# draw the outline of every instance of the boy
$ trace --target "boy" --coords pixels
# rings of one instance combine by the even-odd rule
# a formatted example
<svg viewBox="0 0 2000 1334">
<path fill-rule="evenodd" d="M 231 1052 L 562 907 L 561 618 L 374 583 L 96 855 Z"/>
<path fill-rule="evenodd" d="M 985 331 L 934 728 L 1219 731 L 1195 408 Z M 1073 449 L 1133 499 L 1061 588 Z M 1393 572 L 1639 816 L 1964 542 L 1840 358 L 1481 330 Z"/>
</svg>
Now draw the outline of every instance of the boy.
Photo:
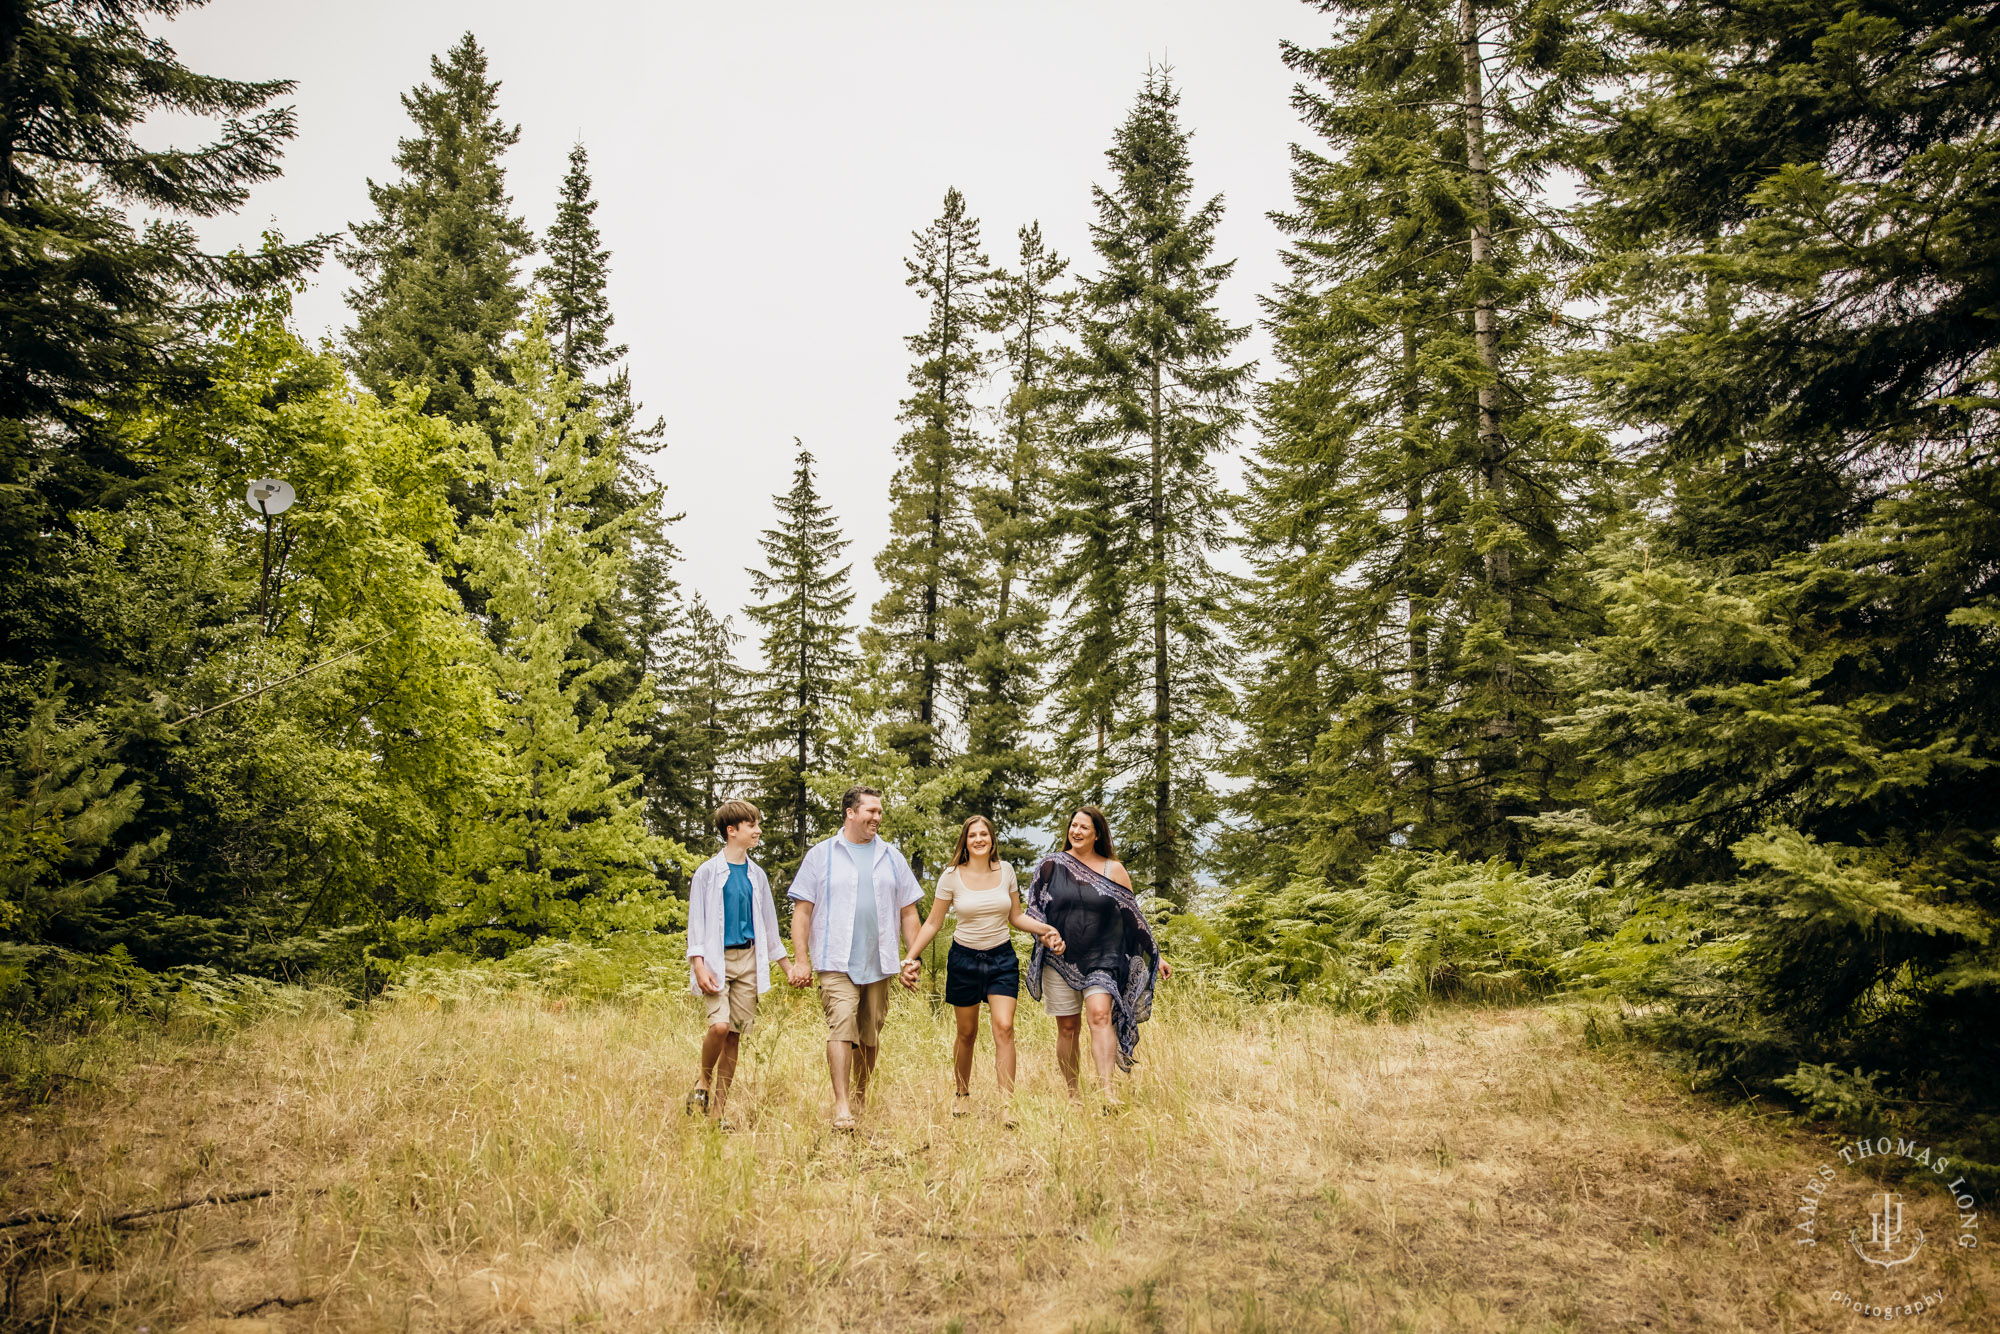
<svg viewBox="0 0 2000 1334">
<path fill-rule="evenodd" d="M 690 888 L 687 938 L 692 987 L 706 1002 L 708 1025 L 702 1046 L 700 1080 L 685 1102 L 688 1114 L 703 1110 L 724 1130 L 726 1101 L 737 1063 L 741 1038 L 753 1022 L 760 994 L 770 987 L 770 963 L 783 962 L 788 980 L 795 986 L 810 980 L 810 974 L 794 968 L 786 953 L 766 873 L 748 855 L 761 840 L 761 813 L 753 804 L 732 799 L 714 812 L 714 825 L 725 846 L 695 871 Z"/>
</svg>

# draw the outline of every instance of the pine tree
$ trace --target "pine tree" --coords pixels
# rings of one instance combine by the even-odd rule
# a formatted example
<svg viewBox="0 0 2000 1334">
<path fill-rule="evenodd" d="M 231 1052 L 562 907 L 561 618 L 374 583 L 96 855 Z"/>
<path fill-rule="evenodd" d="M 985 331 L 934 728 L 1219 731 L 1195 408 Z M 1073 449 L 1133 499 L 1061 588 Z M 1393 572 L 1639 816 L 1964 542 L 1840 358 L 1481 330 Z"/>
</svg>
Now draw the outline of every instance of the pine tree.
<svg viewBox="0 0 2000 1334">
<path fill-rule="evenodd" d="M 1071 317 L 1069 294 L 1057 289 L 1069 263 L 1046 248 L 1037 222 L 1019 229 L 1019 270 L 993 273 L 991 315 L 1000 332 L 1010 391 L 1001 412 L 1003 429 L 997 478 L 975 491 L 974 502 L 983 542 L 990 610 L 971 626 L 976 642 L 968 664 L 973 690 L 967 713 L 967 742 L 962 764 L 976 778 L 966 805 L 994 820 L 1003 840 L 1036 816 L 1044 760 L 1032 743 L 1046 610 L 1036 587 L 1045 566 L 1040 549 L 1049 507 L 1048 436 L 1056 398 L 1053 372 Z M 1027 857 L 1027 846 L 1008 842 L 1013 855 Z"/>
<path fill-rule="evenodd" d="M 222 215 L 239 207 L 253 185 L 279 175 L 281 150 L 296 130 L 293 111 L 270 104 L 293 90 L 291 81 L 239 81 L 200 74 L 182 65 L 155 28 L 193 5 L 177 0 L 105 0 L 54 5 L 0 2 L 0 236 L 0 438 L 0 678 L 24 687 L 4 691 L 0 718 L 23 719 L 42 668 L 54 660 L 101 683 L 117 679 L 115 645 L 95 640 L 80 622 L 76 600 L 63 594 L 57 550 L 73 532 L 72 515 L 132 486 L 149 465 L 131 452 L 108 410 L 179 398 L 198 389 L 207 372 L 202 325 L 238 295 L 274 290 L 314 269 L 328 242 L 270 244 L 253 254 L 207 255 L 184 220 Z M 191 149 L 147 149 L 133 137 L 149 116 L 219 119 L 217 141 Z M 163 219 L 136 227 L 122 211 L 132 206 Z"/>
<path fill-rule="evenodd" d="M 684 685 L 681 696 L 681 712 L 700 739 L 694 753 L 699 757 L 700 805 L 705 817 L 726 798 L 735 781 L 744 744 L 745 700 L 750 677 L 736 661 L 734 648 L 743 638 L 734 630 L 732 617 L 717 618 L 698 596 L 689 607 Z"/>
<path fill-rule="evenodd" d="M 472 585 L 485 593 L 498 635 L 492 658 L 502 716 L 505 778 L 484 819 L 466 833 L 459 853 L 465 901 L 434 926 L 487 950 L 503 950 L 541 935 L 641 924 L 657 914 L 664 867 L 681 858 L 681 849 L 646 832 L 638 777 L 616 778 L 611 758 L 633 745 L 633 728 L 657 709 L 650 679 L 621 710 L 582 708 L 586 689 L 616 664 L 589 664 L 579 652 L 580 633 L 617 585 L 627 552 L 621 531 L 637 514 L 600 521 L 589 499 L 613 474 L 615 452 L 592 446 L 602 429 L 553 348 L 544 304 L 537 307 L 507 361 L 508 383 L 480 376 L 501 438 L 484 467 L 493 495 L 492 515 L 476 520 L 467 543 Z"/>
<path fill-rule="evenodd" d="M 971 396 L 985 359 L 979 345 L 989 261 L 980 250 L 979 227 L 956 188 L 947 190 L 940 217 L 914 237 L 914 256 L 906 260 L 907 282 L 927 304 L 924 328 L 905 340 L 914 358 L 900 418 L 908 428 L 896 446 L 901 463 L 890 484 L 890 537 L 875 564 L 886 588 L 873 610 L 873 625 L 863 639 L 870 651 L 881 653 L 894 683 L 890 707 L 900 718 L 890 740 L 922 776 L 946 760 L 946 716 L 963 702 L 975 611 L 981 600 L 980 544 L 972 513 L 973 490 L 988 467 Z"/>
<path fill-rule="evenodd" d="M 431 58 L 433 84 L 421 84 L 401 98 L 417 133 L 400 141 L 395 162 L 402 178 L 390 184 L 367 183 L 375 218 L 352 226 L 354 241 L 343 256 L 361 280 L 346 299 L 356 317 L 347 341 L 359 380 L 379 395 L 388 396 L 397 383 L 426 389 L 425 411 L 464 423 L 490 424 L 494 407 L 475 390 L 480 371 L 504 382 L 503 342 L 520 318 L 524 296 L 515 268 L 535 248 L 531 231 L 512 213 L 501 157 L 520 137 L 497 116 L 498 81 L 488 80 L 486 55 L 469 31 L 443 58 Z"/>
<path fill-rule="evenodd" d="M 832 766 L 833 717 L 843 698 L 843 678 L 854 661 L 846 615 L 854 597 L 848 586 L 851 565 L 832 566 L 849 544 L 814 486 L 811 454 L 800 445 L 792 489 L 774 497 L 779 525 L 761 534 L 767 568 L 750 570 L 754 596 L 766 600 L 745 610 L 761 631 L 762 685 L 755 698 L 758 721 L 750 740 L 765 753 L 759 769 L 766 807 L 773 818 L 772 857 L 776 863 L 795 866 L 825 812 L 808 781 L 814 773 Z"/>
<path fill-rule="evenodd" d="M 1607 628 L 1564 664 L 1585 708 L 1565 728 L 1597 763 L 1575 806 L 1541 821 L 1545 834 L 1610 865 L 1644 908 L 1623 933 L 1631 992 L 1722 1088 L 1784 1089 L 1815 1111 L 1854 1121 L 1889 1115 L 1925 1135 L 1968 1135 L 1962 1156 L 1991 1163 L 2000 1151 L 2000 1070 L 1990 1057 L 2000 1022 L 2000 578 L 2000 393 L 2000 232 L 1992 202 L 2000 198 L 2000 17 L 1938 0 L 1832 8 L 1756 0 L 1733 6 L 1642 5 L 1619 20 L 1633 63 L 1626 95 L 1603 108 L 1588 214 L 1615 340 L 1592 368 L 1616 420 L 1643 433 L 1644 463 L 1667 482 L 1660 503 L 1605 554 Z"/>
<path fill-rule="evenodd" d="M 1098 539 L 1089 528 L 1102 524 L 1106 558 L 1117 560 L 1118 587 L 1102 598 L 1088 588 L 1091 571 L 1060 567 L 1075 623 L 1057 638 L 1065 650 L 1064 677 L 1074 688 L 1099 689 L 1079 670 L 1092 635 L 1104 635 L 1114 660 L 1087 674 L 1121 688 L 1116 699 L 1066 698 L 1072 728 L 1094 721 L 1102 731 L 1100 774 L 1131 773 L 1132 781 L 1112 794 L 1121 811 L 1128 865 L 1155 896 L 1184 903 L 1197 868 L 1199 831 L 1214 816 L 1205 763 L 1227 703 L 1217 629 L 1225 588 L 1210 559 L 1223 542 L 1224 498 L 1210 458 L 1231 444 L 1251 366 L 1226 360 L 1249 331 L 1225 323 L 1212 302 L 1233 263 L 1210 263 L 1221 198 L 1193 207 L 1188 138 L 1175 113 L 1179 98 L 1167 71 L 1151 71 L 1107 155 L 1115 184 L 1092 190 L 1099 214 L 1091 235 L 1104 269 L 1080 288 L 1079 350 L 1067 362 L 1072 419 L 1064 489 L 1065 529 L 1079 549 Z"/>
<path fill-rule="evenodd" d="M 551 300 L 551 331 L 557 354 L 573 377 L 580 381 L 624 356 L 628 348 L 610 343 L 612 316 L 607 291 L 610 253 L 603 245 L 593 217 L 599 205 L 593 197 L 587 149 L 579 142 L 570 149 L 568 169 L 561 184 L 555 218 L 542 244 L 548 261 L 534 272 L 535 283 Z"/>
<path fill-rule="evenodd" d="M 1249 660 L 1242 709 L 1247 743 L 1236 758 L 1246 830 L 1227 840 L 1231 864 L 1240 874 L 1320 879 L 1395 845 L 1483 853 L 1517 851 L 1520 816 L 1546 807 L 1574 771 L 1544 723 L 1563 703 L 1534 654 L 1564 646 L 1589 627 L 1583 551 L 1598 528 L 1606 451 L 1555 364 L 1577 337 L 1559 311 L 1576 252 L 1556 237 L 1556 210 L 1543 202 L 1539 181 L 1565 146 L 1559 120 L 1600 58 L 1554 11 L 1438 0 L 1427 5 L 1322 3 L 1343 21 L 1332 46 L 1283 48 L 1288 65 L 1306 78 L 1293 103 L 1327 149 L 1294 148 L 1294 209 L 1280 217 L 1290 278 L 1266 305 L 1282 371 L 1259 396 L 1264 426 L 1244 512 L 1255 579 L 1235 621 Z M 1494 45 L 1481 35 L 1479 15 L 1499 16 L 1510 39 Z"/>
</svg>

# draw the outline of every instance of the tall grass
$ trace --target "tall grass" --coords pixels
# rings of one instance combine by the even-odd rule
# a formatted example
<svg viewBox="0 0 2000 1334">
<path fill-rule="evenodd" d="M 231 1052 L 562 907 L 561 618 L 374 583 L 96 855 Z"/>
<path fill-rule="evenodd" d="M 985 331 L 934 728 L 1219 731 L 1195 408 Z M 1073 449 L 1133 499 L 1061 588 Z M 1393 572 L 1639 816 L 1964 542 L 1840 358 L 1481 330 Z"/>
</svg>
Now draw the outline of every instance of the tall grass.
<svg viewBox="0 0 2000 1334">
<path fill-rule="evenodd" d="M 496 981 L 491 966 L 411 975 L 371 1008 L 275 1010 L 228 1028 L 176 1020 L 99 1088 L 70 1090 L 0 1128 L 6 1209 L 39 1207 L 72 1222 L 5 1233 L 6 1328 L 157 1329 L 247 1311 L 288 1328 L 833 1330 L 1603 1329 L 1623 1326 L 1828 1329 L 1774 1237 L 1812 1150 L 1752 1120 L 1720 1118 L 1531 1011 L 1432 1009 L 1411 1024 L 1372 1024 L 1299 1002 L 1254 1002 L 1232 988 L 1168 981 L 1115 1115 L 1066 1097 L 1054 1073 L 1052 1024 L 1024 1005 L 1018 1126 L 1005 1130 L 982 1046 L 974 1117 L 950 1118 L 950 1012 L 899 993 L 886 1031 L 883 1068 L 858 1135 L 831 1132 L 817 997 L 774 989 L 747 1044 L 728 1135 L 682 1114 L 702 1021 L 694 999 L 671 987 L 591 1001 L 574 989 L 595 965 L 550 951 L 535 981 Z M 135 1206 L 265 1186 L 274 1196 L 113 1227 L 103 1220 Z"/>
</svg>

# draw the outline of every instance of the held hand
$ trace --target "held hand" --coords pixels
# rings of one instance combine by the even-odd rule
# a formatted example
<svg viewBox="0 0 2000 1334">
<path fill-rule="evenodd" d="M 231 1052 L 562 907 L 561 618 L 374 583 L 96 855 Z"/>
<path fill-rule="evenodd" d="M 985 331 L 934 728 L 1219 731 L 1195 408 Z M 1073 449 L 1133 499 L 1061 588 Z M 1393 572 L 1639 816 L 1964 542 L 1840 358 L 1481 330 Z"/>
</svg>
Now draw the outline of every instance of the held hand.
<svg viewBox="0 0 2000 1334">
<path fill-rule="evenodd" d="M 724 990 L 704 961 L 696 960 L 694 966 L 697 985 L 705 994 L 712 995 L 720 994 Z"/>
<path fill-rule="evenodd" d="M 1065 944 L 1059 932 L 1051 926 L 1043 935 L 1043 943 L 1053 954 L 1062 955 L 1065 949 Z"/>
<path fill-rule="evenodd" d="M 794 988 L 804 988 L 813 981 L 813 972 L 808 962 L 796 960 L 788 960 L 786 964 L 787 980 Z"/>
<path fill-rule="evenodd" d="M 914 958 L 905 958 L 901 963 L 899 974 L 899 980 L 906 989 L 914 991 L 918 983 L 921 969 L 920 961 Z"/>
<path fill-rule="evenodd" d="M 1166 960 L 1162 959 L 1160 963 L 1159 979 L 1163 981 L 1167 979 L 1171 973 L 1171 966 Z"/>
</svg>

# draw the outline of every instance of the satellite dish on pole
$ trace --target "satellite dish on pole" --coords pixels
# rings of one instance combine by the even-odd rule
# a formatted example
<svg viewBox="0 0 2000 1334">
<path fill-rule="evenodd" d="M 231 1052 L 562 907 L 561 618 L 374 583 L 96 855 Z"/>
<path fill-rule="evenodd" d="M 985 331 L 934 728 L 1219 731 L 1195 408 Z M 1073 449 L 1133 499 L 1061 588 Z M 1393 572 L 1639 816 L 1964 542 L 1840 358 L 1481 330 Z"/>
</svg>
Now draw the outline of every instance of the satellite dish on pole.
<svg viewBox="0 0 2000 1334">
<path fill-rule="evenodd" d="M 251 482 L 246 493 L 246 504 L 253 510 L 268 518 L 281 514 L 296 501 L 296 492 L 290 483 L 276 479 L 259 479 Z"/>
</svg>

